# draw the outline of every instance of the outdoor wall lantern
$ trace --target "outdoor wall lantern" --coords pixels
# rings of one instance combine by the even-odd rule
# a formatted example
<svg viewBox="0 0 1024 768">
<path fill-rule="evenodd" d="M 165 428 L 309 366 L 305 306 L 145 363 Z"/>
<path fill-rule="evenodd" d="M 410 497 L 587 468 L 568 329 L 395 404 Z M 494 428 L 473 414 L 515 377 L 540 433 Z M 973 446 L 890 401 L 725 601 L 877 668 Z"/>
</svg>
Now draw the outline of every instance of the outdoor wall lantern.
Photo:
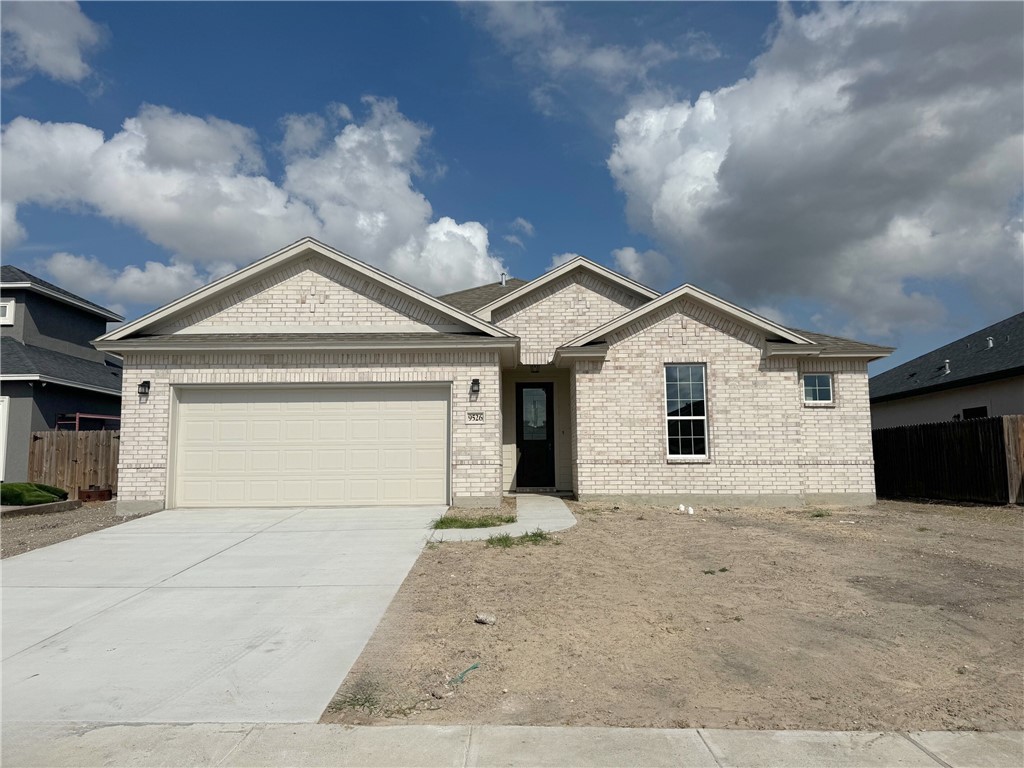
<svg viewBox="0 0 1024 768">
<path fill-rule="evenodd" d="M 150 380 L 144 380 L 139 383 L 138 388 L 138 394 L 142 396 L 148 395 L 150 391 Z"/>
<path fill-rule="evenodd" d="M 471 382 L 470 389 L 470 393 L 474 395 L 479 394 L 480 390 L 480 381 L 478 378 L 474 378 Z"/>
</svg>

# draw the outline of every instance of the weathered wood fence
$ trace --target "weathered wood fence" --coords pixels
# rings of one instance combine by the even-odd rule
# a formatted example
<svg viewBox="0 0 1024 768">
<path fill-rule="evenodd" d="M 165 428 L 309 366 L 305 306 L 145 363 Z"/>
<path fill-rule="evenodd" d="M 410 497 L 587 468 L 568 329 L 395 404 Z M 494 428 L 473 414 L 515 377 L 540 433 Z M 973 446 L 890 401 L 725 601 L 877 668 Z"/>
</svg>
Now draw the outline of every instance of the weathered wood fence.
<svg viewBox="0 0 1024 768">
<path fill-rule="evenodd" d="M 117 469 L 120 441 L 120 431 L 46 431 L 33 433 L 30 443 L 28 477 L 29 482 L 40 482 L 67 490 L 71 499 L 77 498 L 79 489 L 87 489 L 92 485 L 117 491 Z"/>
<path fill-rule="evenodd" d="M 1024 503 L 1024 415 L 1016 415 L 876 429 L 872 432 L 877 496 L 885 498 L 915 498 L 1003 504 Z"/>
</svg>

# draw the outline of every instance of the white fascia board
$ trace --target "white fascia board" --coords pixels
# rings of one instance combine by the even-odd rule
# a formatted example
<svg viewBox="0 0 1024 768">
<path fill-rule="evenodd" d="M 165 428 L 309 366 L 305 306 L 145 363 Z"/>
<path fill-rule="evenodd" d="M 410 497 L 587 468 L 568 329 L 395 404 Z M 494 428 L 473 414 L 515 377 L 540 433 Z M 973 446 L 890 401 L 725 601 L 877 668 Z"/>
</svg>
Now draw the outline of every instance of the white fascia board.
<svg viewBox="0 0 1024 768">
<path fill-rule="evenodd" d="M 122 322 L 125 318 L 105 308 L 92 305 L 81 300 L 67 296 L 31 282 L 1 282 L 0 290 L 27 290 L 35 292 L 53 299 L 76 307 L 103 318 L 111 322 Z"/>
<path fill-rule="evenodd" d="M 500 298 L 476 310 L 475 314 L 484 319 L 489 321 L 492 315 L 493 310 L 517 300 L 548 283 L 561 277 L 579 267 L 585 268 L 633 292 L 651 299 L 658 297 L 659 293 L 643 285 L 592 261 L 582 256 L 579 256 L 549 271 Z"/>
<path fill-rule="evenodd" d="M 566 343 L 565 347 L 577 347 L 587 344 L 615 331 L 656 310 L 681 298 L 691 297 L 715 309 L 739 322 L 782 337 L 796 344 L 811 345 L 811 341 L 793 331 L 689 284 L 685 284 L 679 287 L 576 338 Z"/>
<path fill-rule="evenodd" d="M 596 344 L 584 347 L 570 348 L 557 348 L 554 355 L 553 364 L 557 367 L 568 367 L 574 362 L 586 360 L 605 360 L 608 350 L 608 344 Z"/>
<path fill-rule="evenodd" d="M 7 375 L 0 375 L 0 381 L 22 381 L 48 383 L 79 389 L 114 395 L 121 397 L 121 389 L 112 389 L 85 384 L 80 383 L 43 375 L 33 374 L 25 374 Z"/>
<path fill-rule="evenodd" d="M 335 261 L 346 267 L 424 304 L 441 313 L 494 337 L 514 337 L 511 333 L 483 321 L 479 318 L 459 310 L 384 272 L 330 247 L 310 237 L 306 237 L 239 270 L 209 284 L 103 336 L 99 337 L 96 342 L 119 340 L 192 307 L 278 266 L 291 259 L 312 251 Z"/>
</svg>

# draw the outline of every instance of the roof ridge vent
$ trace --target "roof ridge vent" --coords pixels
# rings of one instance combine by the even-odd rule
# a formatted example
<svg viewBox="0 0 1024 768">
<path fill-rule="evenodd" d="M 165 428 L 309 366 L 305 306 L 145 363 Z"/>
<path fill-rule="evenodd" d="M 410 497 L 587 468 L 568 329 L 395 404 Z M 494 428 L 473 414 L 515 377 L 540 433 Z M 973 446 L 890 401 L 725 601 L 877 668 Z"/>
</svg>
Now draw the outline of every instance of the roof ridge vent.
<svg viewBox="0 0 1024 768">
<path fill-rule="evenodd" d="M 986 340 L 987 340 L 987 348 L 991 349 L 992 348 L 994 347 L 994 337 L 992 336 L 988 336 Z"/>
</svg>

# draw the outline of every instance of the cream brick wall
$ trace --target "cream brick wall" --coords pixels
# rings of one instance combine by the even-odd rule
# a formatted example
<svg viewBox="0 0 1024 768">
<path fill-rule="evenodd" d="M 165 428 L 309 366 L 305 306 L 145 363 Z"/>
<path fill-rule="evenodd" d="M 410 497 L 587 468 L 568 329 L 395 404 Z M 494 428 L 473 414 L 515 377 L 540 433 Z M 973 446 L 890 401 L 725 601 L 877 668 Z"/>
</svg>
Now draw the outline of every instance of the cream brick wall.
<svg viewBox="0 0 1024 768">
<path fill-rule="evenodd" d="M 205 304 L 186 314 L 154 329 L 153 333 L 177 333 L 187 328 L 194 332 L 217 333 L 234 329 L 254 332 L 264 328 L 274 328 L 283 331 L 300 331 L 305 327 L 341 332 L 357 328 L 368 330 L 372 327 L 383 332 L 398 330 L 421 331 L 452 327 L 455 321 L 418 302 L 367 279 L 361 275 L 321 256 L 313 256 L 285 266 Z"/>
<path fill-rule="evenodd" d="M 791 359 L 763 360 L 761 336 L 694 302 L 683 299 L 612 335 L 607 359 L 602 363 L 581 362 L 574 365 L 570 397 L 576 405 L 575 489 L 581 496 L 610 495 L 800 496 L 874 493 L 873 468 L 866 364 L 858 361 Z M 667 459 L 664 364 L 669 363 L 705 363 L 710 458 L 704 461 L 681 461 Z M 835 407 L 810 407 L 803 404 L 800 372 L 834 373 Z"/>
<path fill-rule="evenodd" d="M 645 302 L 645 299 L 585 270 L 575 270 L 561 278 L 535 291 L 521 300 L 499 308 L 492 315 L 492 323 L 521 337 L 521 360 L 524 365 L 543 365 L 552 361 L 555 349 L 566 342 L 621 315 Z"/>
<path fill-rule="evenodd" d="M 124 364 L 119 483 L 119 501 L 164 501 L 170 455 L 171 394 L 173 385 L 215 384 L 238 385 L 262 384 L 401 383 L 452 382 L 451 453 L 451 491 L 456 501 L 497 503 L 501 493 L 500 374 L 497 352 L 481 351 L 419 353 L 353 353 L 331 352 L 257 353 L 127 353 Z M 466 424 L 466 410 L 484 412 L 484 424 Z M 139 381 L 150 380 L 150 394 L 144 398 L 136 394 Z M 480 394 L 474 397 L 468 392 L 473 378 L 480 378 Z"/>
</svg>

